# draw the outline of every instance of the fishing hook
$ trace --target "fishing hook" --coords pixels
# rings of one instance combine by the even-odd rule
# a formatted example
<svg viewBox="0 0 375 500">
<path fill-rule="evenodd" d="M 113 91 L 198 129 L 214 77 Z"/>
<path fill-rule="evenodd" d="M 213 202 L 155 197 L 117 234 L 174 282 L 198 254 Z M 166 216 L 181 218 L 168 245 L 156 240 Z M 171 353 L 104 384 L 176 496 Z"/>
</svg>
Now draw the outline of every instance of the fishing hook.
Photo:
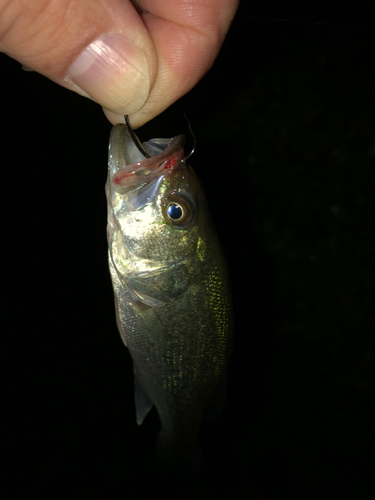
<svg viewBox="0 0 375 500">
<path fill-rule="evenodd" d="M 183 112 L 183 113 L 188 124 L 189 130 L 193 140 L 193 144 L 192 148 L 190 152 L 187 156 L 184 157 L 183 161 L 185 161 L 191 157 L 195 150 L 197 142 L 196 139 L 196 137 L 192 129 L 192 125 L 185 112 Z"/>
<path fill-rule="evenodd" d="M 125 121 L 129 131 L 130 136 L 140 153 L 147 158 L 151 158 L 151 155 L 147 153 L 132 128 L 129 121 L 128 115 L 124 115 Z M 195 150 L 197 141 L 194 132 L 193 132 L 191 123 L 184 111 L 183 113 L 189 128 L 190 133 L 193 139 L 193 145 L 191 150 L 189 154 L 185 156 L 183 160 L 184 162 L 191 157 Z"/>
<path fill-rule="evenodd" d="M 128 115 L 124 115 L 126 125 L 127 125 L 131 138 L 139 151 L 146 158 L 151 158 L 151 155 L 146 152 L 142 145 L 137 136 L 134 132 L 130 124 L 128 117 Z"/>
</svg>

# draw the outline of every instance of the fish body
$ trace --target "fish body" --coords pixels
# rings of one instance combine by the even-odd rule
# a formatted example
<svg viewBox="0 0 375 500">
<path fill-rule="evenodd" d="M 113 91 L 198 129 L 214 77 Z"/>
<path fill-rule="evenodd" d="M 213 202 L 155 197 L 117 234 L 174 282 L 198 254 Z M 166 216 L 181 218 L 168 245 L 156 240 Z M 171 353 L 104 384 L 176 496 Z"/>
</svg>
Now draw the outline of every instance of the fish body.
<svg viewBox="0 0 375 500">
<path fill-rule="evenodd" d="M 119 124 L 112 128 L 109 149 L 108 174 L 106 189 L 108 208 L 108 225 L 109 265 L 114 291 L 117 323 L 122 339 L 129 350 L 134 364 L 137 423 L 141 424 L 151 407 L 155 405 L 161 421 L 161 428 L 158 438 L 159 450 L 173 459 L 182 456 L 194 456 L 198 454 L 198 433 L 203 416 L 218 413 L 224 402 L 227 366 L 232 340 L 232 318 L 230 288 L 226 265 L 201 186 L 193 170 L 186 162 L 183 149 L 184 135 L 170 139 L 155 139 L 143 144 L 152 157 L 146 159 L 138 150 L 126 125 Z"/>
</svg>

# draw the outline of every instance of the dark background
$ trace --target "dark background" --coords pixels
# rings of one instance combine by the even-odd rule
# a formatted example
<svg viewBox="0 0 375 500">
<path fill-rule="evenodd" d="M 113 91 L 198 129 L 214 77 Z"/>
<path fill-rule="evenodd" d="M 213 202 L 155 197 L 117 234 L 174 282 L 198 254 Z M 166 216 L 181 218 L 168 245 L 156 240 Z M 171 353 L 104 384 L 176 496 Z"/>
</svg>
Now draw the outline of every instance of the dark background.
<svg viewBox="0 0 375 500">
<path fill-rule="evenodd" d="M 166 489 L 160 486 L 152 464 L 153 442 L 159 425 L 155 411 L 138 428 L 135 421 L 131 360 L 116 329 L 112 290 L 107 265 L 105 179 L 110 127 L 99 106 L 60 87 L 37 74 L 24 72 L 18 63 L 1 54 L 2 88 L 1 98 L 2 244 L 2 412 L 3 416 L 1 449 L 4 456 L 0 484 L 9 499 L 21 493 L 46 493 L 51 499 L 74 494 L 108 497 L 147 498 L 161 494 L 175 498 L 292 499 L 373 498 L 374 462 L 375 265 L 375 112 L 374 25 L 366 10 L 323 7 L 313 3 L 243 2 L 225 44 L 212 70 L 191 92 L 162 115 L 138 131 L 142 141 L 156 136 L 173 136 L 186 129 L 181 110 L 188 114 L 199 142 L 191 162 L 202 181 L 228 261 L 233 285 L 236 331 L 230 368 L 228 401 L 224 412 L 217 422 L 202 427 L 201 439 L 204 455 L 204 477 L 196 484 L 181 482 Z"/>
</svg>

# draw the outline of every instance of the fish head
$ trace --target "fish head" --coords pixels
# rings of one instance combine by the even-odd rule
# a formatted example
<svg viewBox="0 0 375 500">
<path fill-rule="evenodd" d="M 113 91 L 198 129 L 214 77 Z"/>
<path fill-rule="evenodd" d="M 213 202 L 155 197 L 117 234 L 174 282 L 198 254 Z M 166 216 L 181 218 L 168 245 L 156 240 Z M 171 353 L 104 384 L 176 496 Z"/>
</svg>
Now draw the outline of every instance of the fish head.
<svg viewBox="0 0 375 500">
<path fill-rule="evenodd" d="M 200 279 L 200 264 L 205 258 L 207 243 L 211 229 L 206 202 L 199 182 L 193 170 L 186 162 L 183 148 L 185 136 L 181 135 L 170 139 L 154 139 L 144 144 L 145 150 L 151 154 L 150 159 L 143 156 L 136 146 L 126 125 L 118 124 L 112 130 L 109 151 L 109 167 L 106 188 L 108 207 L 108 224 L 107 231 L 111 260 L 118 276 L 133 298 L 150 306 L 156 306 L 174 300 L 190 286 Z"/>
</svg>

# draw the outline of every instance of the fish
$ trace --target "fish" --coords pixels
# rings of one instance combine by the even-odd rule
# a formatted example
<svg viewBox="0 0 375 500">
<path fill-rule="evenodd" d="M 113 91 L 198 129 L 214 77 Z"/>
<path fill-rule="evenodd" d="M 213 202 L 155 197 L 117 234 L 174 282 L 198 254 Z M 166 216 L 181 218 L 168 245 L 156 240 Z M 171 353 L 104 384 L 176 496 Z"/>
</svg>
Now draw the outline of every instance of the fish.
<svg viewBox="0 0 375 500">
<path fill-rule="evenodd" d="M 151 139 L 141 145 L 127 119 L 126 124 L 116 124 L 111 131 L 109 145 L 106 191 L 108 210 L 107 238 L 109 267 L 114 292 L 117 326 L 123 341 L 130 353 L 134 367 L 136 422 L 140 426 L 154 404 L 162 425 L 155 444 L 158 460 L 184 466 L 199 467 L 201 456 L 198 434 L 203 418 L 211 420 L 220 414 L 225 403 L 228 365 L 233 335 L 233 319 L 230 283 L 226 260 L 211 218 L 208 205 L 201 185 L 184 152 L 184 134 L 170 139 Z"/>
</svg>

